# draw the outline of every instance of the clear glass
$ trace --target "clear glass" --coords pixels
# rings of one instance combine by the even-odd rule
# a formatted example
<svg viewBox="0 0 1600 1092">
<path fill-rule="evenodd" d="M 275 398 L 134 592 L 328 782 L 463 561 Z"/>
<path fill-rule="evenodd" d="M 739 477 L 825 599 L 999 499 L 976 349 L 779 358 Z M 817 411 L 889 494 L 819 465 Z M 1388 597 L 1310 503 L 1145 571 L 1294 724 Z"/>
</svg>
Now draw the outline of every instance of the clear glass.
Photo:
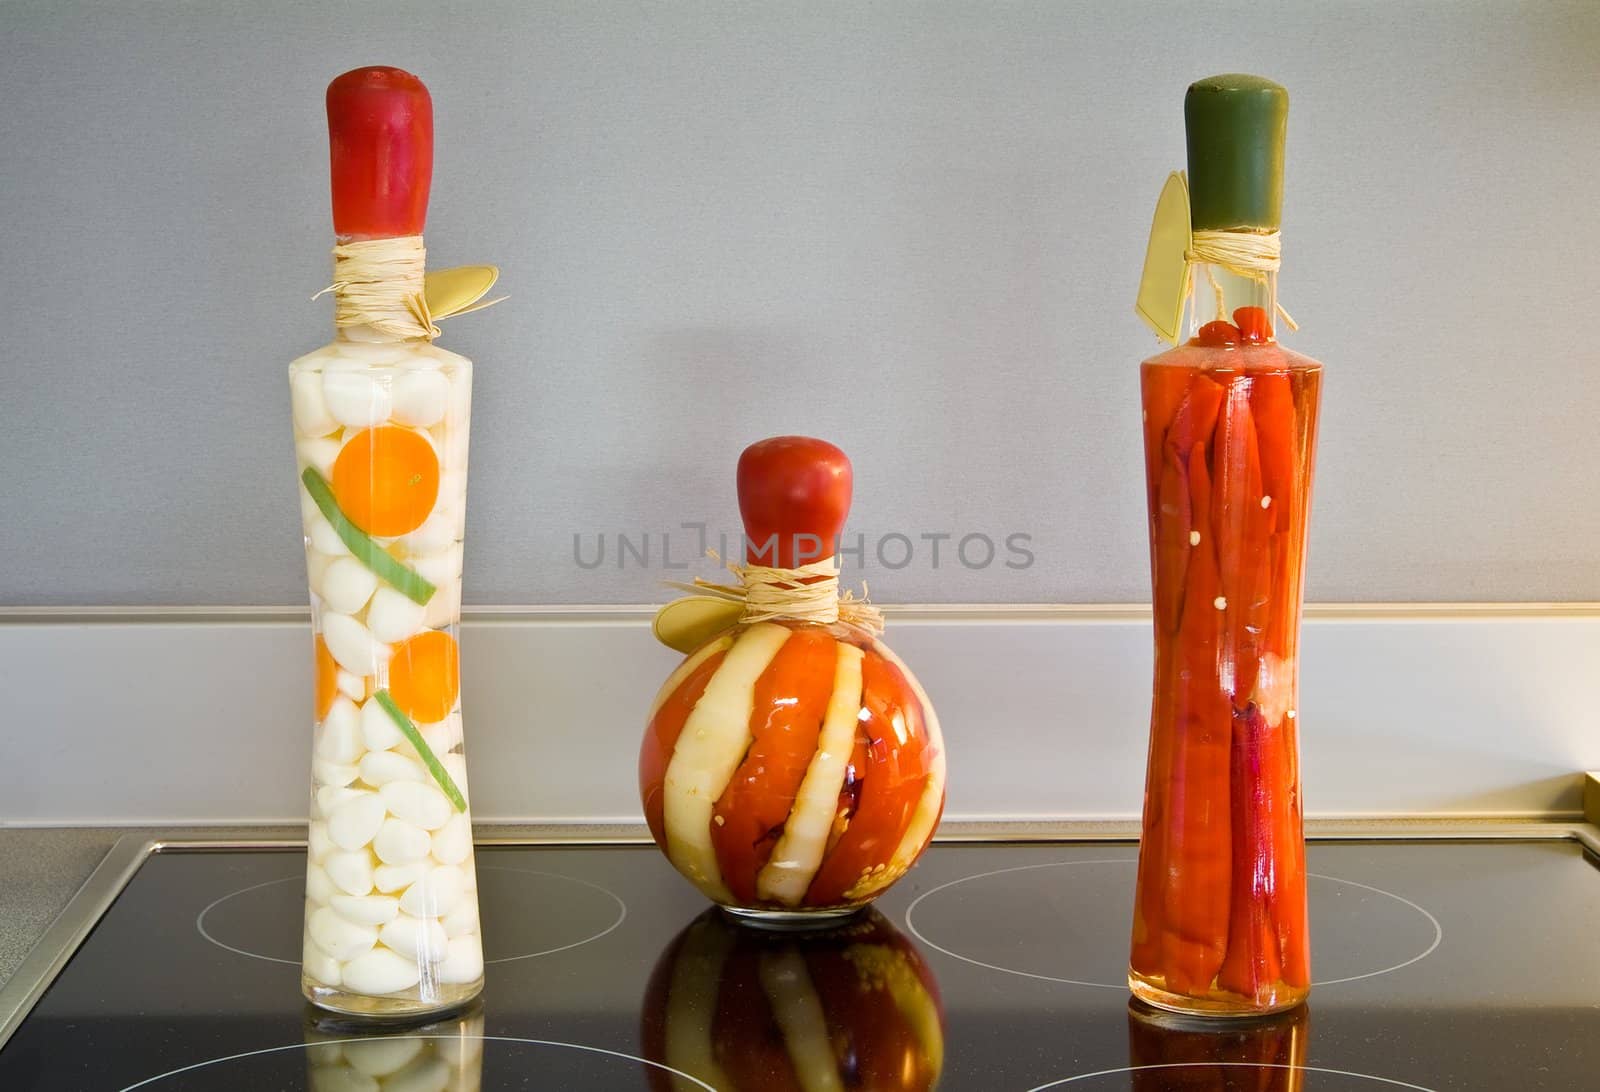
<svg viewBox="0 0 1600 1092">
<path fill-rule="evenodd" d="M 313 752 L 302 991 L 313 1004 L 342 1014 L 407 1018 L 457 1007 L 482 991 L 483 967 L 459 690 L 459 623 L 472 363 L 424 341 L 396 341 L 360 328 L 290 364 L 289 375 L 314 634 L 315 675 Z"/>
<path fill-rule="evenodd" d="M 345 1023 L 322 1015 L 306 1020 L 305 1035 L 308 1092 L 351 1092 L 360 1088 L 374 1092 L 417 1092 L 428 1088 L 457 1092 L 482 1092 L 484 1016 L 479 1004 L 448 1019 L 420 1026 L 384 1027 Z"/>
<path fill-rule="evenodd" d="M 1173 1089 L 1250 1089 L 1254 1092 L 1300 1092 L 1304 1088 L 1310 1029 L 1309 1012 L 1304 1005 L 1263 1019 L 1220 1023 L 1148 1008 L 1135 1001 L 1129 1005 L 1128 1026 L 1132 1092 L 1169 1092 Z"/>
<path fill-rule="evenodd" d="M 944 1055 L 943 1011 L 934 975 L 913 944 L 875 910 L 833 930 L 797 936 L 742 929 L 710 910 L 689 924 L 663 951 L 645 989 L 640 1036 L 644 1056 L 724 1092 L 770 1092 L 777 1089 L 857 1089 L 875 1092 L 926 1092 L 938 1086 Z M 687 1082 L 652 1079 L 652 1087 L 684 1088 Z"/>
<path fill-rule="evenodd" d="M 945 801 L 945 759 L 937 716 L 914 675 L 879 639 L 852 625 L 777 621 L 737 627 L 710 641 L 684 661 L 658 692 L 646 729 L 639 762 L 641 797 L 650 831 L 673 865 L 709 898 L 748 923 L 780 928 L 823 926 L 868 904 L 911 868 L 932 837 Z"/>
<path fill-rule="evenodd" d="M 1309 994 L 1310 976 L 1297 728 L 1298 640 L 1321 365 L 1273 341 L 1274 278 L 1256 281 L 1203 267 L 1197 272 L 1191 340 L 1142 364 L 1142 384 L 1155 628 L 1155 670 L 1147 777 L 1129 979 L 1134 995 L 1152 1005 L 1175 1012 L 1228 1016 L 1254 1015 L 1295 1007 Z"/>
</svg>

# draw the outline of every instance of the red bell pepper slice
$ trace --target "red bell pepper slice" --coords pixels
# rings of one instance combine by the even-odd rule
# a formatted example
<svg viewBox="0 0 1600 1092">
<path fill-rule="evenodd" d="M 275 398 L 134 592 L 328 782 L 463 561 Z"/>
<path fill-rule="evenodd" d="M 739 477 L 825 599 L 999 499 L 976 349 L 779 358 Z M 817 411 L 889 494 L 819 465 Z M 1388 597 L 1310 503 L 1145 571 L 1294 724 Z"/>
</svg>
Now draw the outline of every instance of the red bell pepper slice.
<svg viewBox="0 0 1600 1092">
<path fill-rule="evenodd" d="M 857 737 L 867 741 L 865 767 L 860 771 L 859 803 L 845 830 L 825 856 L 803 899 L 805 906 L 837 905 L 849 889 L 880 865 L 888 866 L 927 786 L 933 754 L 929 746 L 919 697 L 898 667 L 873 649 L 865 648 L 862 660 L 862 716 L 858 722 Z"/>
<path fill-rule="evenodd" d="M 821 726 L 833 687 L 838 642 L 821 628 L 797 627 L 755 683 L 750 726 L 752 743 L 712 812 L 710 835 L 724 882 L 742 904 L 757 902 L 756 877 L 771 857 L 816 748 Z"/>
<path fill-rule="evenodd" d="M 933 1013 L 939 1014 L 938 993 L 930 987 L 923 961 L 898 938 L 893 941 L 873 930 L 859 940 L 831 941 L 805 946 L 807 969 L 827 1018 L 830 1040 L 835 1058 L 854 1060 L 843 1064 L 846 1088 L 907 1091 L 933 1089 L 939 1074 L 927 1044 L 919 1038 L 917 1026 L 909 1020 L 890 991 L 890 976 L 925 995 L 918 999 Z"/>
<path fill-rule="evenodd" d="M 664 803 L 662 792 L 666 770 L 685 723 L 712 677 L 722 664 L 727 650 L 722 650 L 709 657 L 692 672 L 665 701 L 647 726 L 639 758 L 639 777 L 642 801 L 647 823 L 657 844 L 664 847 L 667 843 L 664 822 Z"/>
<path fill-rule="evenodd" d="M 760 962 L 765 951 L 781 948 L 736 940 L 721 968 L 716 1012 L 712 1018 L 711 1038 L 716 1065 L 728 1079 L 731 1089 L 770 1089 L 774 1092 L 803 1092 L 805 1087 L 796 1071 L 782 1028 L 777 1022 L 762 979 Z"/>
</svg>

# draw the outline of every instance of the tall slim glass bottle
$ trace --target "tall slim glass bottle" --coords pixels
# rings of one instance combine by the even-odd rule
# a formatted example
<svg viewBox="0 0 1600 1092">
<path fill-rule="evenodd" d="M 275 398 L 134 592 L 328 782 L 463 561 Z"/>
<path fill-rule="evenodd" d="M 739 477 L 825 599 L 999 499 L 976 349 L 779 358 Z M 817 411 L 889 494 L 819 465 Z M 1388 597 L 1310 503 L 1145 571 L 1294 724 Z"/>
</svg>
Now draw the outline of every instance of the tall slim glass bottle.
<svg viewBox="0 0 1600 1092">
<path fill-rule="evenodd" d="M 1155 670 L 1151 732 L 1129 980 L 1135 996 L 1160 1008 L 1197 1014 L 1252 1015 L 1293 1007 L 1310 991 L 1309 947 L 1297 734 L 1298 636 L 1321 365 L 1276 343 L 1276 262 L 1260 260 L 1261 245 L 1279 230 L 1287 92 L 1255 76 L 1222 76 L 1196 83 L 1186 97 L 1191 214 L 1194 233 L 1228 233 L 1248 256 L 1195 265 L 1189 341 L 1144 363 L 1141 372 L 1154 602 Z M 1222 254 L 1231 240 L 1210 236 Z"/>
<path fill-rule="evenodd" d="M 336 253 L 336 340 L 288 367 L 314 630 L 315 711 L 302 988 L 314 1005 L 345 1014 L 408 1017 L 453 1008 L 481 992 L 483 969 L 459 696 L 458 632 L 472 367 L 469 360 L 433 346 L 427 314 L 411 315 L 423 287 L 422 231 L 431 179 L 433 114 L 427 90 L 417 78 L 396 68 L 366 68 L 341 75 L 328 88 Z"/>
</svg>

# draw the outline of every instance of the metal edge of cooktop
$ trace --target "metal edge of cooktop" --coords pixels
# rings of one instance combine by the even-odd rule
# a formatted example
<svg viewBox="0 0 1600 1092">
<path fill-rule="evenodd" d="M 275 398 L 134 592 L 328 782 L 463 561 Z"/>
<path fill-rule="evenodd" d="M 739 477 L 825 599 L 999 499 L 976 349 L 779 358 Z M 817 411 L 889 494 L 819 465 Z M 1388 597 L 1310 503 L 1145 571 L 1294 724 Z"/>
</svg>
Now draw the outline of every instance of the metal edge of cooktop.
<svg viewBox="0 0 1600 1092">
<path fill-rule="evenodd" d="M 124 834 L 69 901 L 0 990 L 0 1049 L 7 1042 L 148 858 L 163 852 L 298 849 L 307 845 L 303 839 L 153 839 Z M 1308 841 L 1575 841 L 1600 863 L 1600 827 L 1585 821 L 1462 819 L 1398 820 L 1318 820 L 1306 822 Z M 944 844 L 1069 844 L 1136 840 L 1138 831 L 1134 824 L 1101 822 L 1017 823 L 960 823 L 941 830 L 935 841 Z M 523 837 L 491 837 L 474 839 L 476 847 L 589 847 L 651 844 L 643 828 L 619 827 L 604 834 L 562 832 L 560 828 Z"/>
</svg>

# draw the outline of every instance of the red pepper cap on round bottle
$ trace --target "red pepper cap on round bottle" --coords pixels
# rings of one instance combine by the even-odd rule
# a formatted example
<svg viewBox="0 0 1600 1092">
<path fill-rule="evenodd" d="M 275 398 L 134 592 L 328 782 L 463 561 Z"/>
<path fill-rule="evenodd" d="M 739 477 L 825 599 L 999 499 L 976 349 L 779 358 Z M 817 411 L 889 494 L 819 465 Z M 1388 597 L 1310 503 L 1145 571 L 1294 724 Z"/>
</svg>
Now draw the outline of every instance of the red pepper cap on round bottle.
<svg viewBox="0 0 1600 1092">
<path fill-rule="evenodd" d="M 379 238 L 418 235 L 423 232 L 431 183 L 433 152 L 433 122 L 431 98 L 421 79 L 396 67 L 374 66 L 347 71 L 329 83 L 326 98 L 330 145 L 333 221 L 335 234 L 342 237 Z"/>
<path fill-rule="evenodd" d="M 803 436 L 780 436 L 754 443 L 742 452 L 737 469 L 737 495 L 747 537 L 746 563 L 793 569 L 832 556 L 850 508 L 853 482 L 851 462 L 843 451 L 827 441 Z"/>
</svg>

